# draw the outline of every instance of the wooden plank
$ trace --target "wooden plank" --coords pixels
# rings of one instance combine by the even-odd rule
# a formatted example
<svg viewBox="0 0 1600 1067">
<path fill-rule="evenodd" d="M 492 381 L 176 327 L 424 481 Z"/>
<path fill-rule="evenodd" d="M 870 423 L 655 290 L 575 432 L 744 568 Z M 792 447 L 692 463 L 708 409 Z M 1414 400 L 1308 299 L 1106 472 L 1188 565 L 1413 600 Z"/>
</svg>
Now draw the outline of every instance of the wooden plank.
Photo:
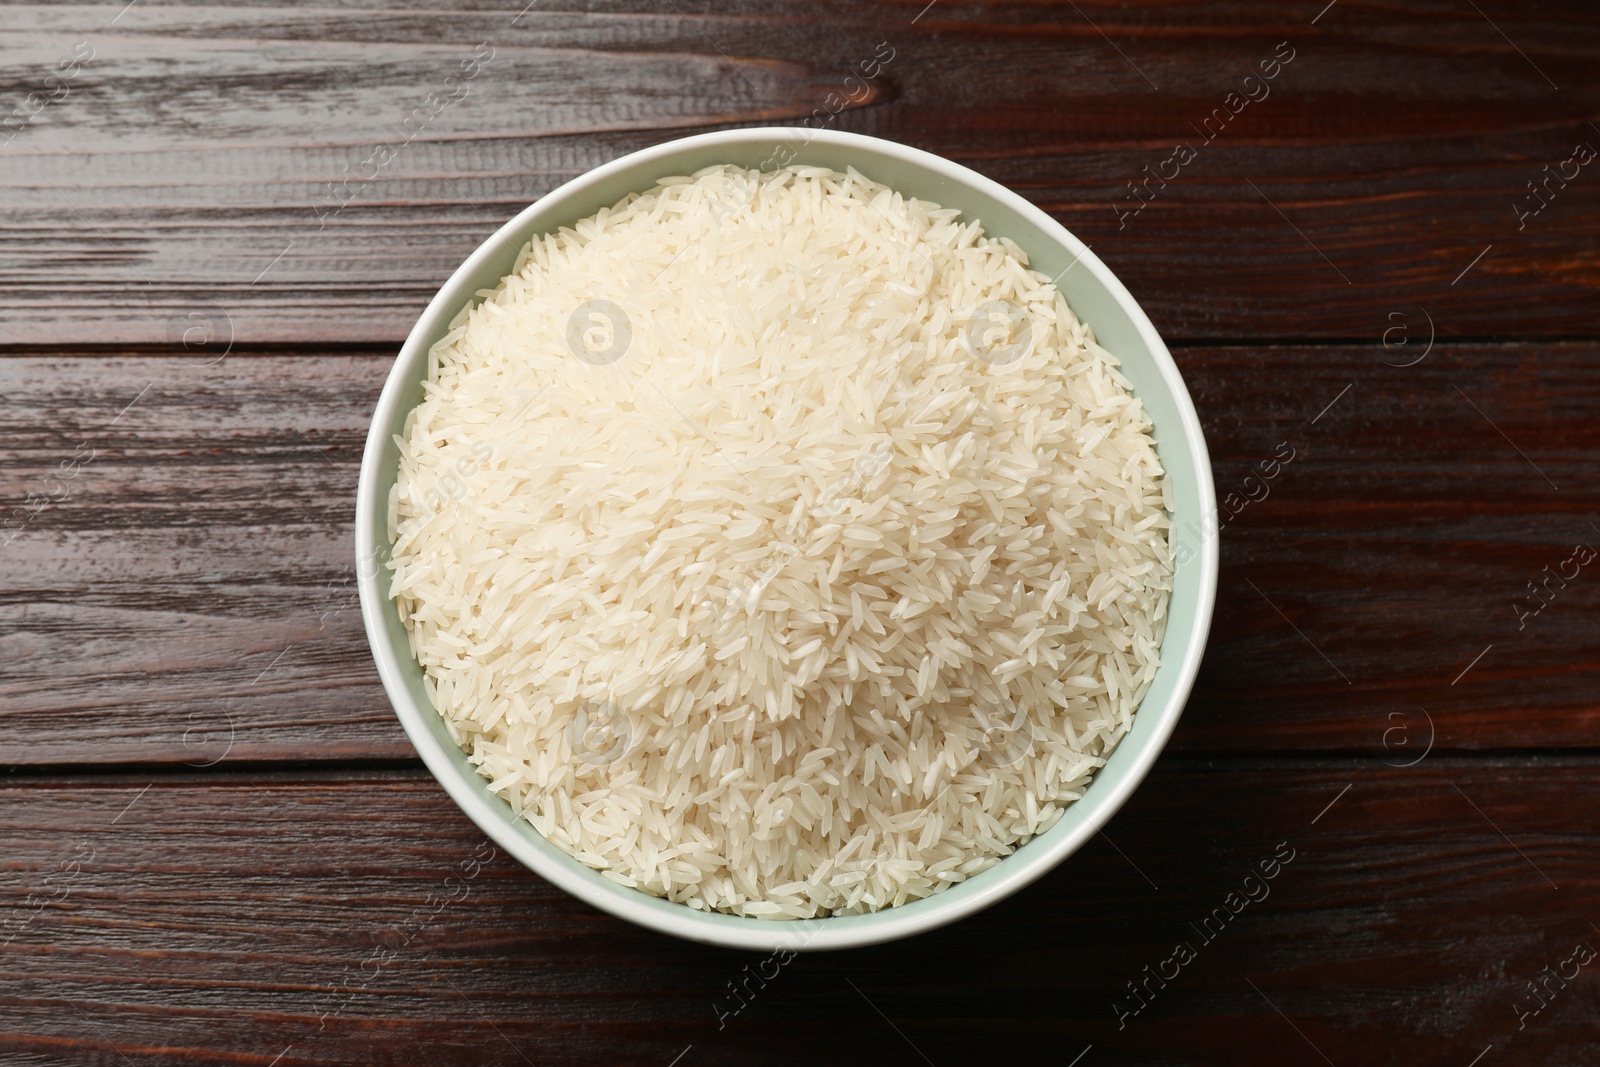
<svg viewBox="0 0 1600 1067">
<path fill-rule="evenodd" d="M 0 472 L 7 512 L 6 590 L 0 605 L 0 644 L 6 665 L 0 695 L 9 739 L 0 762 L 75 762 L 92 751 L 94 760 L 211 762 L 223 758 L 408 756 L 411 752 L 377 683 L 355 600 L 351 525 L 358 459 L 387 360 L 322 354 L 315 358 L 231 357 L 211 367 L 174 358 L 0 360 L 5 430 Z M 29 493 L 48 502 L 46 509 L 30 515 Z M 60 467 L 82 457 L 71 478 Z"/>
<path fill-rule="evenodd" d="M 1406 761 L 1431 739 L 1440 748 L 1591 746 L 1600 718 L 1600 613 L 1595 567 L 1567 563 L 1580 542 L 1600 550 L 1600 509 L 1591 471 L 1600 446 L 1600 365 L 1595 344 L 1437 345 L 1413 368 L 1384 366 L 1416 358 L 1395 347 L 1186 348 L 1177 354 L 1203 415 L 1227 522 L 1222 531 L 1223 581 L 1207 664 L 1174 743 L 1180 751 L 1357 750 Z M 206 366 L 169 357 L 74 358 L 43 354 L 0 359 L 0 522 L 13 522 L 0 589 L 0 764 L 409 757 L 410 751 L 376 680 L 354 599 L 351 519 L 356 470 L 370 412 L 390 362 L 381 356 L 253 354 Z M 68 494 L 31 515 L 27 495 L 48 498 Z"/>
<path fill-rule="evenodd" d="M 1591 814 L 1600 800 L 1600 771 L 1591 759 L 1513 763 L 1433 757 L 1405 772 L 1362 759 L 1290 765 L 1166 760 L 1104 834 L 1039 883 L 965 923 L 887 947 L 786 960 L 705 948 L 639 930 L 578 903 L 494 851 L 431 780 L 414 773 L 11 780 L 0 791 L 0 928 L 8 941 L 0 974 L 0 1053 L 8 1063 L 419 1063 L 894 1063 L 982 1061 L 999 1040 L 1021 1057 L 1087 1064 L 1321 1063 L 1389 1065 L 1491 1063 L 1580 1064 L 1599 1040 L 1593 962 L 1559 973 L 1578 947 L 1600 948 L 1592 918 L 1600 882 L 1600 844 Z M 1547 969 L 1541 1008 L 1528 984 Z M 1194 957 L 1172 964 L 1179 943 Z"/>
<path fill-rule="evenodd" d="M 1590 117 L 1600 110 L 1600 17 L 1587 5 L 1443 7 L 1426 3 L 1265 4 L 1125 6 L 1103 2 L 960 6 L 754 3 L 732 11 L 626 1 L 570 10 L 435 11 L 273 3 L 232 8 L 172 4 L 8 5 L 0 78 L 31 125 L 0 138 L 0 304 L 12 343 L 174 343 L 198 327 L 244 343 L 399 340 L 447 273 L 507 217 L 561 182 L 626 152 L 688 132 L 739 124 L 802 121 L 888 137 L 946 154 L 1020 190 L 1091 242 L 1173 339 L 1378 337 L 1393 311 L 1426 304 L 1448 337 L 1595 336 L 1592 245 L 1600 229 L 1600 187 L 1577 162 L 1552 179 L 1580 142 L 1600 148 Z M 1267 84 L 1243 82 L 1265 62 L 1276 74 Z M 866 62 L 877 77 L 847 84 Z M 1171 162 L 1180 143 L 1194 158 Z"/>
<path fill-rule="evenodd" d="M 1430 742 L 1444 748 L 1590 746 L 1600 719 L 1600 670 L 1591 651 L 1600 644 L 1600 582 L 1576 546 L 1600 552 L 1600 498 L 1592 475 L 1600 448 L 1600 386 L 1590 345 L 1437 345 L 1411 367 L 1426 348 L 1426 325 L 1411 311 L 1412 344 L 1353 349 L 1192 349 L 1179 353 L 1207 431 L 1223 518 L 1221 588 L 1207 658 L 1178 739 L 1185 746 L 1217 750 L 1297 748 L 1384 750 L 1387 758 L 1404 763 Z M 1275 456 L 1295 456 L 1268 479 Z"/>
</svg>

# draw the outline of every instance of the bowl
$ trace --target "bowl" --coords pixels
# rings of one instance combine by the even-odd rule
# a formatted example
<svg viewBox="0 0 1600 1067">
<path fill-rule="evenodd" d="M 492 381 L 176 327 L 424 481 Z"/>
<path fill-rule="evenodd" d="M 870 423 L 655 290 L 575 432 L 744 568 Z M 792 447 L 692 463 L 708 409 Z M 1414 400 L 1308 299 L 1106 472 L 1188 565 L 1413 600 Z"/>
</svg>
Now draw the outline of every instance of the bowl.
<svg viewBox="0 0 1600 1067">
<path fill-rule="evenodd" d="M 936 155 L 870 136 L 796 128 L 755 128 L 710 133 L 672 141 L 608 162 L 552 191 L 500 228 L 459 267 L 428 305 L 397 356 L 373 416 L 360 472 L 355 532 L 362 617 L 382 682 L 404 729 L 430 771 L 464 812 L 502 849 L 545 879 L 595 907 L 642 926 L 698 942 L 761 951 L 833 949 L 884 942 L 940 927 L 990 906 L 1043 876 L 1091 838 L 1125 802 L 1148 772 L 1174 729 L 1197 674 L 1212 613 L 1218 569 L 1214 491 L 1202 428 L 1180 374 L 1154 327 L 1127 290 L 1084 244 L 1037 207 L 992 180 Z M 701 911 L 614 883 L 551 844 L 493 793 L 451 738 L 424 691 L 422 676 L 387 586 L 387 502 L 399 468 L 394 438 L 422 394 L 430 349 L 460 310 L 508 274 L 520 249 L 533 237 L 575 222 L 665 178 L 724 162 L 752 168 L 792 163 L 856 169 L 869 178 L 980 220 L 989 236 L 1007 236 L 1029 254 L 1031 265 L 1056 281 L 1071 307 L 1115 357 L 1153 422 L 1156 445 L 1172 489 L 1175 572 L 1159 668 L 1128 732 L 1078 801 L 1049 829 L 986 871 L 925 898 L 871 913 L 798 920 L 767 920 Z"/>
</svg>

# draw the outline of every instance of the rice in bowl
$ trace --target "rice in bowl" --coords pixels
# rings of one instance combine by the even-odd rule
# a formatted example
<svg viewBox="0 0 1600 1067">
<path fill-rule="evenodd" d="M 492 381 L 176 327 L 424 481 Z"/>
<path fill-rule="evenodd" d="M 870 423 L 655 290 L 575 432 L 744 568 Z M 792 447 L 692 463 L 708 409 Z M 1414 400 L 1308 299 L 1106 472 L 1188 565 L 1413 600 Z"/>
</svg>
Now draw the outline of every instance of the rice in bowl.
<svg viewBox="0 0 1600 1067">
<path fill-rule="evenodd" d="M 1163 478 L 1144 412 L 1107 354 L 1020 250 L 932 203 L 906 199 L 852 171 L 714 168 L 673 180 L 529 245 L 508 277 L 434 347 L 424 398 L 407 419 L 390 507 L 392 590 L 434 706 L 490 785 L 550 841 L 617 882 L 699 908 L 774 919 L 852 913 L 901 904 L 977 874 L 1052 825 L 1124 734 L 1156 669 L 1172 571 Z"/>
</svg>

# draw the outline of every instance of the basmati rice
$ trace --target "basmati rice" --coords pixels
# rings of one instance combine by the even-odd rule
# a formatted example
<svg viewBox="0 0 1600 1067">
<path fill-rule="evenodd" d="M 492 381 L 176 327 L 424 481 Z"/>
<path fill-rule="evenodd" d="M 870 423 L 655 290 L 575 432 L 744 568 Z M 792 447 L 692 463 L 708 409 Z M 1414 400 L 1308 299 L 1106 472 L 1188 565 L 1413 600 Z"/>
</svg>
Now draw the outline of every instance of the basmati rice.
<svg viewBox="0 0 1600 1067">
<path fill-rule="evenodd" d="M 904 197 L 851 171 L 715 167 L 673 179 L 528 245 L 503 284 L 461 314 L 433 351 L 424 398 L 407 420 L 390 511 L 392 589 L 434 707 L 492 788 L 551 842 L 619 883 L 695 907 L 775 920 L 863 912 L 903 903 L 972 877 L 1054 824 L 1126 732 L 1157 667 L 1172 572 L 1164 482 L 1145 413 L 1106 352 L 1019 248 L 949 209 Z"/>
</svg>

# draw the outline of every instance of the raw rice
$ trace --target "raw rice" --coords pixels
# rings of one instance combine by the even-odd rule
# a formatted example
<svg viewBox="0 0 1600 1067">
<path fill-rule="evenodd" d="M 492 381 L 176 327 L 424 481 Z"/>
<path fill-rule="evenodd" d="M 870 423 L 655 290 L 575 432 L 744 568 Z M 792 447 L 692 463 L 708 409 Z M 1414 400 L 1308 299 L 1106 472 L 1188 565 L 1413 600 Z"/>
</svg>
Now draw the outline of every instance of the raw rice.
<svg viewBox="0 0 1600 1067">
<path fill-rule="evenodd" d="M 986 237 L 976 222 L 848 173 L 797 167 L 768 173 L 716 166 L 660 184 L 525 248 L 513 272 L 434 347 L 426 392 L 399 438 L 401 469 L 389 503 L 393 589 L 433 705 L 490 785 L 551 842 L 618 882 L 695 907 L 775 919 L 870 911 L 925 896 L 981 872 L 1056 822 L 1127 730 L 1156 669 L 1170 586 L 1169 504 L 1147 417 L 1111 358 L 1015 244 Z"/>
</svg>

